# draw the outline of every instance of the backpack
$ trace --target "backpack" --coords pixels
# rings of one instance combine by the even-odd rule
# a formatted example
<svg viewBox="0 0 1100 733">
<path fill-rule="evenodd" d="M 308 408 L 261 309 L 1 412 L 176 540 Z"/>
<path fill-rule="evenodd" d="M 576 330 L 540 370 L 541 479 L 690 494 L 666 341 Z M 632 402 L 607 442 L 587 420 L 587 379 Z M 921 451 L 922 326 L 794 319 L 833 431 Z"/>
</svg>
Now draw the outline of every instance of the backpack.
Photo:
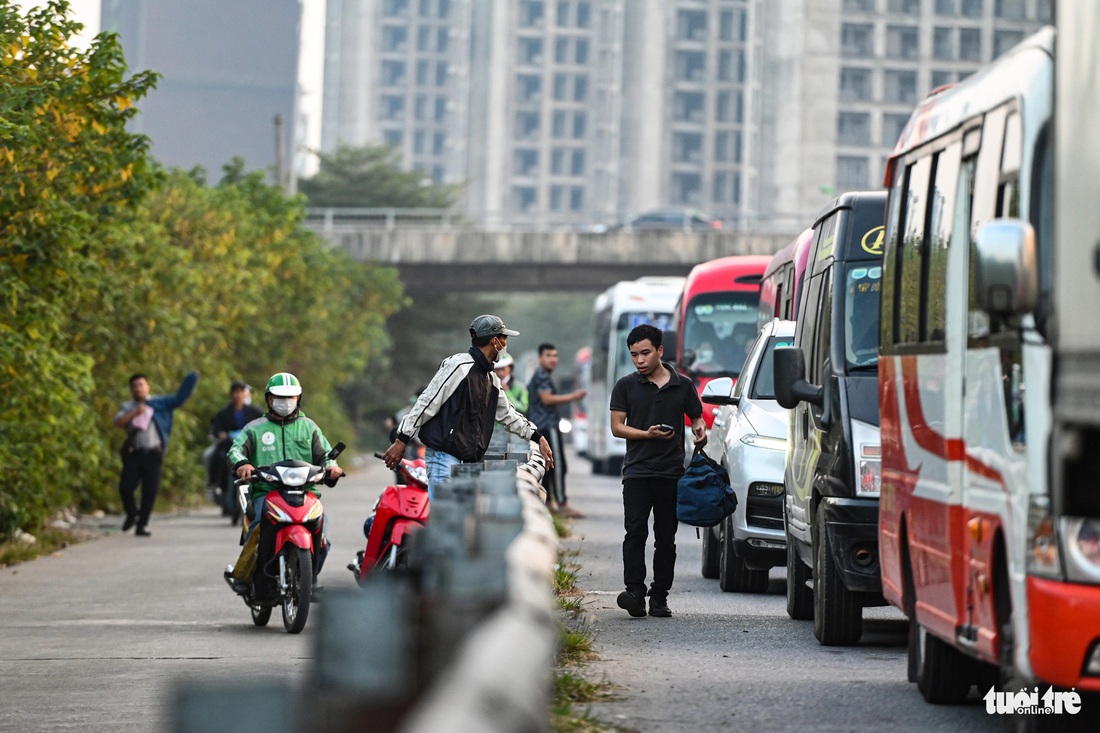
<svg viewBox="0 0 1100 733">
<path fill-rule="evenodd" d="M 736 511 L 737 499 L 734 491 L 730 485 L 728 472 L 718 463 L 712 459 L 700 448 L 696 448 L 686 471 L 677 484 L 677 521 L 699 527 L 711 527 L 717 525 L 727 516 Z"/>
</svg>

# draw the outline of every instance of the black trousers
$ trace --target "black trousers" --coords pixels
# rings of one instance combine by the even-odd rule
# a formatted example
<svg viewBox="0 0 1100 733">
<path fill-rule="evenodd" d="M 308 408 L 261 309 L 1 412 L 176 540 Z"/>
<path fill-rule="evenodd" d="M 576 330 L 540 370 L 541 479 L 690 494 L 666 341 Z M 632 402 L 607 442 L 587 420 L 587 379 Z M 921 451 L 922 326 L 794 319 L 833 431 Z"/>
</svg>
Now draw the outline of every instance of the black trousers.
<svg viewBox="0 0 1100 733">
<path fill-rule="evenodd" d="M 648 538 L 649 518 L 652 512 L 654 541 L 653 566 L 653 581 L 648 592 L 651 597 L 664 599 L 673 585 L 676 555 L 675 536 L 678 525 L 676 517 L 676 492 L 677 480 L 672 478 L 650 477 L 646 478 L 623 478 L 623 494 L 625 535 L 623 543 L 624 582 L 627 590 L 640 597 L 646 594 L 646 546 Z"/>
<path fill-rule="evenodd" d="M 551 448 L 554 459 L 554 467 L 544 474 L 542 484 L 547 494 L 547 503 L 556 503 L 560 506 L 567 503 L 567 498 L 565 484 L 565 477 L 567 470 L 566 459 L 560 430 L 555 427 L 543 432 Z"/>
<path fill-rule="evenodd" d="M 119 485 L 119 494 L 127 517 L 137 517 L 137 526 L 142 527 L 147 525 L 159 491 L 163 459 L 162 451 L 135 450 L 123 457 L 123 464 Z M 141 489 L 141 503 L 139 509 L 135 502 L 135 491 L 140 483 Z"/>
</svg>

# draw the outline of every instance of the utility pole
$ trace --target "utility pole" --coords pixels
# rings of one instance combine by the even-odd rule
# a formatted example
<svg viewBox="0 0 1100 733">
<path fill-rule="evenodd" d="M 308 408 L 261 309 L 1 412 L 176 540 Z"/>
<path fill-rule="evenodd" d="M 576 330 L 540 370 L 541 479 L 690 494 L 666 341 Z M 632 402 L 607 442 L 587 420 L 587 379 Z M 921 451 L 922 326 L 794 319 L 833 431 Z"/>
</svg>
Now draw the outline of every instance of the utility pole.
<svg viewBox="0 0 1100 733">
<path fill-rule="evenodd" d="M 287 175 L 286 146 L 284 124 L 281 115 L 277 114 L 274 118 L 276 156 L 275 161 L 277 183 L 286 193 L 288 188 Z"/>
</svg>

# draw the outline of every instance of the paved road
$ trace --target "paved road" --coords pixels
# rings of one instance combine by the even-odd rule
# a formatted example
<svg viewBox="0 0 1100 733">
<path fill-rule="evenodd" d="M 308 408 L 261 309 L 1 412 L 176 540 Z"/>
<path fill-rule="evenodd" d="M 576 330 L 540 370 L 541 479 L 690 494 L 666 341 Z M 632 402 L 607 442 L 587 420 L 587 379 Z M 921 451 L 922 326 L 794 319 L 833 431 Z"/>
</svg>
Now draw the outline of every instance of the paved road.
<svg viewBox="0 0 1100 733">
<path fill-rule="evenodd" d="M 773 569 L 767 595 L 721 593 L 716 580 L 704 580 L 699 573 L 701 546 L 693 528 L 682 524 L 679 531 L 676 581 L 668 602 L 675 615 L 670 619 L 632 619 L 614 603 L 623 586 L 621 557 L 622 525 L 621 485 L 616 478 L 590 475 L 586 460 L 570 460 L 569 502 L 588 516 L 574 523 L 575 538 L 565 544 L 581 550 L 579 583 L 585 590 L 601 659 L 586 670 L 596 678 L 604 677 L 621 687 L 617 701 L 593 705 L 592 712 L 599 719 L 642 732 L 809 731 L 1003 731 L 1004 722 L 987 714 L 978 698 L 958 707 L 926 705 L 914 686 L 906 682 L 906 623 L 903 616 L 890 608 L 865 609 L 865 636 L 856 648 L 821 647 L 813 637 L 812 622 L 791 621 L 785 611 L 785 568 Z"/>
<path fill-rule="evenodd" d="M 154 516 L 149 539 L 120 533 L 121 517 L 103 520 L 108 535 L 35 561 L 0 570 L 0 732 L 77 731 L 84 733 L 150 732 L 170 730 L 172 691 L 179 680 L 224 680 L 228 685 L 242 678 L 298 681 L 312 658 L 312 617 L 301 635 L 286 635 L 277 609 L 267 628 L 253 627 L 247 607 L 224 584 L 221 570 L 238 555 L 237 531 L 213 508 L 173 516 Z M 343 567 L 362 543 L 361 523 L 391 474 L 377 461 L 323 492 L 334 546 L 320 579 L 325 588 L 355 585 L 351 574 Z"/>
</svg>

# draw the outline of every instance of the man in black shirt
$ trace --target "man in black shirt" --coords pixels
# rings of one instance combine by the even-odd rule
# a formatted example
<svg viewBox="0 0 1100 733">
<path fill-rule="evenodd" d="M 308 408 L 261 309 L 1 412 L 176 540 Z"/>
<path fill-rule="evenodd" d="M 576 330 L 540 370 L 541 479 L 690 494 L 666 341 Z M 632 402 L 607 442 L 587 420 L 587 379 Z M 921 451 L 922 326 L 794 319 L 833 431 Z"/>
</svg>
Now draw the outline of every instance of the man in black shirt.
<svg viewBox="0 0 1100 733">
<path fill-rule="evenodd" d="M 661 360 L 663 355 L 662 332 L 652 325 L 640 325 L 628 334 L 627 343 L 636 372 L 619 379 L 612 392 L 610 402 L 611 433 L 628 441 L 623 466 L 624 536 L 623 553 L 625 590 L 618 595 L 617 604 L 635 618 L 645 616 L 646 577 L 645 550 L 648 534 L 649 515 L 652 511 L 654 536 L 653 581 L 649 588 L 649 616 L 671 617 L 666 598 L 674 580 L 676 517 L 676 485 L 684 470 L 684 416 L 690 417 L 695 446 L 702 447 L 707 441 L 705 422 L 702 417 L 702 405 L 692 381 Z"/>
<path fill-rule="evenodd" d="M 557 405 L 581 400 L 587 395 L 586 391 L 578 390 L 560 395 L 551 375 L 559 363 L 558 349 L 552 343 L 541 343 L 538 348 L 539 365 L 528 385 L 529 402 L 528 417 L 538 428 L 540 433 L 547 437 L 555 456 L 555 466 L 544 474 L 543 485 L 547 492 L 547 503 L 551 511 L 572 518 L 583 518 L 583 514 L 569 506 L 565 486 L 566 461 L 559 425 L 561 418 Z"/>
</svg>

